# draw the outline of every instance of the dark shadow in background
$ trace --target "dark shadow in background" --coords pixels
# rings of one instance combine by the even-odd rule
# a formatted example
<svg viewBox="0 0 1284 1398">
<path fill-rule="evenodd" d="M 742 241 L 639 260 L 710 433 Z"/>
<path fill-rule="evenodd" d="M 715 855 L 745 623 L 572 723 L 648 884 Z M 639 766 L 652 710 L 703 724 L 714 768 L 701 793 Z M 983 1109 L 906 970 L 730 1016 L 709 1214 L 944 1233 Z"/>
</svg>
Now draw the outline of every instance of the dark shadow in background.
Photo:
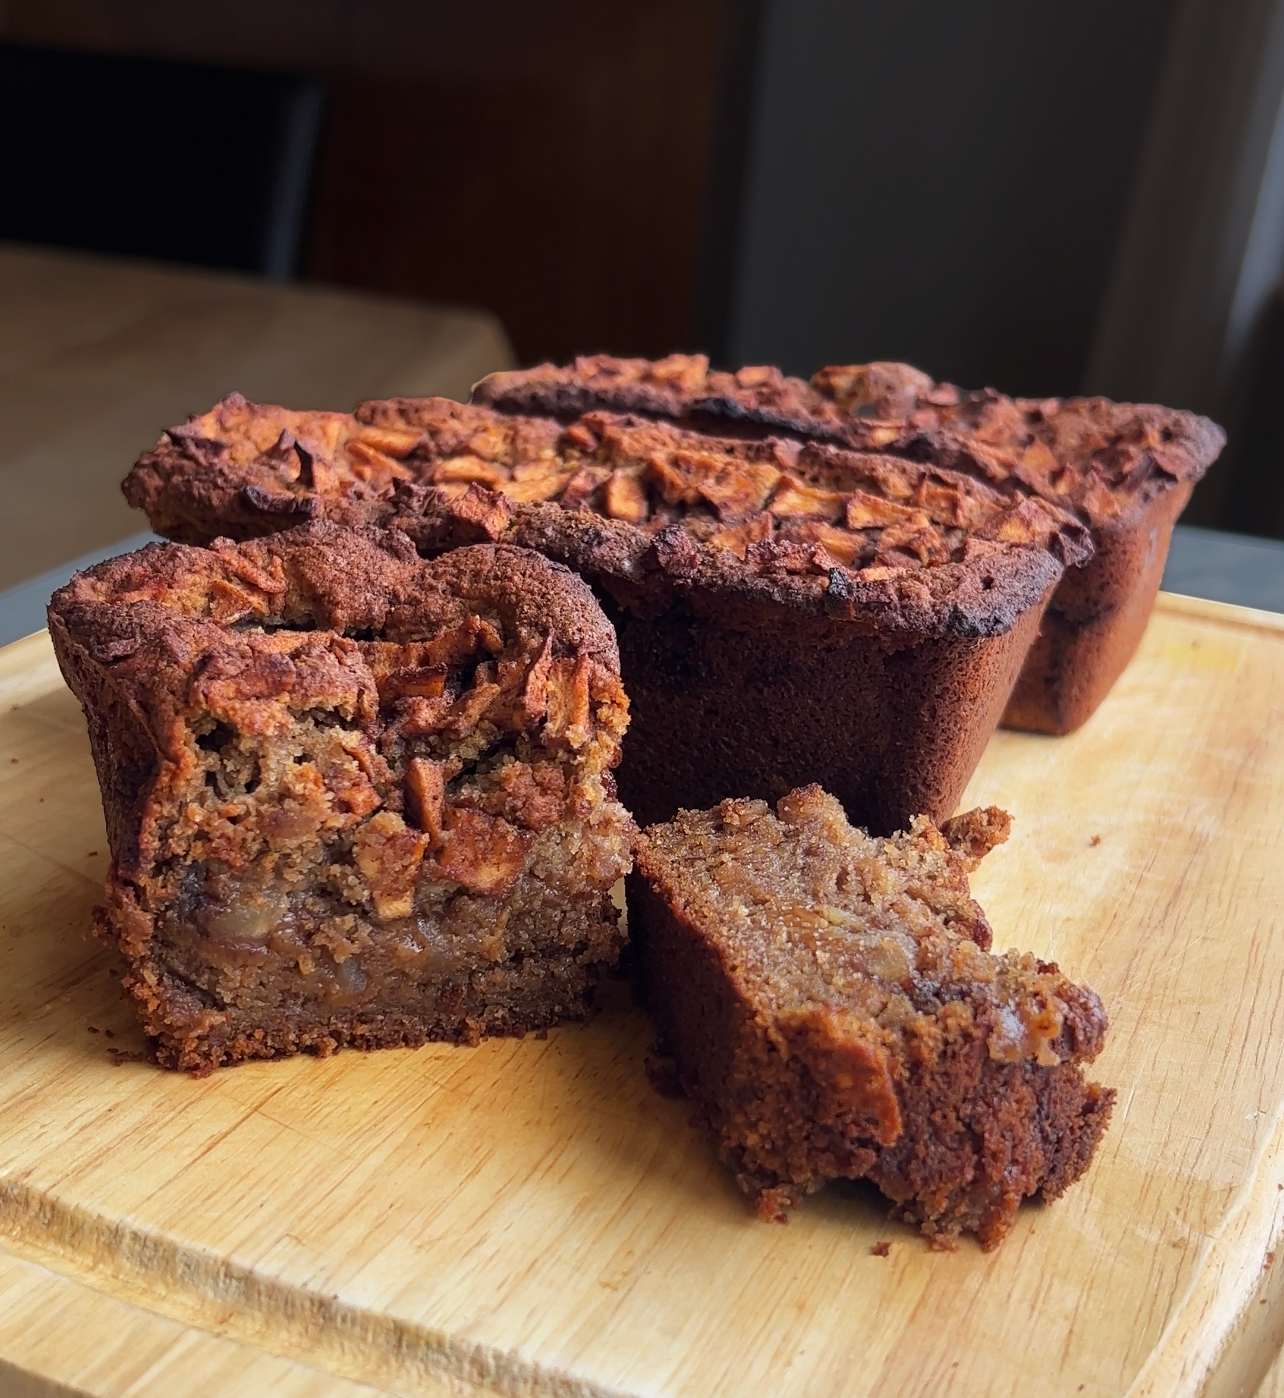
<svg viewBox="0 0 1284 1398">
<path fill-rule="evenodd" d="M 0 44 L 0 238 L 238 270 L 286 281 L 297 269 L 322 106 L 321 85 L 305 78 L 239 71 L 208 66 Z"/>
<path fill-rule="evenodd" d="M 720 363 L 727 363 L 727 342 L 743 248 L 742 227 L 755 105 L 758 96 L 759 46 L 767 0 L 724 0 L 719 35 L 719 57 L 716 92 L 704 192 L 698 260 L 689 314 L 688 348 L 701 350 Z"/>
<path fill-rule="evenodd" d="M 1250 534 L 1284 539 L 1284 289 L 1269 301 L 1256 332 L 1252 353 L 1248 357 L 1251 377 L 1245 388 L 1245 406 L 1232 462 L 1234 472 L 1228 485 L 1223 528 Z"/>
</svg>

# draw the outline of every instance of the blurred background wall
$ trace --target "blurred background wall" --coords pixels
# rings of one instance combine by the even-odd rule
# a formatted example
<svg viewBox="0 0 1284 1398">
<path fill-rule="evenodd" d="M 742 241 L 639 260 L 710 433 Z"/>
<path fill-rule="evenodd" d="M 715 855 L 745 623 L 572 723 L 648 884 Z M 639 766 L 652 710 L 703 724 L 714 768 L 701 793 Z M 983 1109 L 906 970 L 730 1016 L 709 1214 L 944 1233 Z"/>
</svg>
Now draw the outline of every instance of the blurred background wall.
<svg viewBox="0 0 1284 1398">
<path fill-rule="evenodd" d="M 6 0 L 3 35 L 8 44 L 305 75 L 325 91 L 296 269 L 307 280 L 487 308 L 500 316 L 523 362 L 595 351 L 650 355 L 698 347 L 723 363 L 769 361 L 806 375 L 824 362 L 906 357 L 944 378 L 1031 395 L 1093 391 L 1172 402 L 1216 415 L 1232 428 L 1232 449 L 1197 492 L 1190 519 L 1284 536 L 1284 332 L 1276 289 L 1284 256 L 1284 0 L 721 0 L 553 0 L 472 5 L 422 0 Z M 174 172 L 217 200 L 218 166 Z"/>
<path fill-rule="evenodd" d="M 718 66 L 720 0 L 638 0 L 616 5 L 586 0 L 491 0 L 483 6 L 448 0 L 8 0 L 3 38 L 12 43 L 305 73 L 322 78 L 327 96 L 301 264 L 304 278 L 372 290 L 486 307 L 499 313 L 520 357 L 529 361 L 611 346 L 626 354 L 663 354 L 687 337 Z M 217 199 L 219 170 L 181 171 Z"/>
<path fill-rule="evenodd" d="M 744 218 L 744 245 L 724 351 L 730 359 L 778 358 L 793 372 L 810 373 L 821 362 L 915 357 L 941 377 L 968 384 L 995 383 L 1027 396 L 1062 392 L 1081 381 L 1123 211 L 1173 0 L 981 0 L 955 5 L 919 0 L 888 4 L 794 0 L 770 5 L 763 24 Z"/>
</svg>

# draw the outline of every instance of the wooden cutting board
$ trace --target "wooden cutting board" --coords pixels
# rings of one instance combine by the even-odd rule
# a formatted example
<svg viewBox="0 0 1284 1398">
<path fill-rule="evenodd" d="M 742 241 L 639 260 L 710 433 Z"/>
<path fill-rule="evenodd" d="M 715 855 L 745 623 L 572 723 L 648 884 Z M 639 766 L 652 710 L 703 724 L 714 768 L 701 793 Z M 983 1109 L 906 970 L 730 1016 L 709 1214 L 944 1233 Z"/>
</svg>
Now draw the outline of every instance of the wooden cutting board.
<svg viewBox="0 0 1284 1398">
<path fill-rule="evenodd" d="M 1001 1250 L 935 1253 L 861 1187 L 832 1188 L 808 1201 L 786 1228 L 757 1222 L 681 1103 L 655 1095 L 643 1074 L 650 1029 L 617 985 L 594 1023 L 535 1039 L 244 1066 L 196 1082 L 135 1060 L 143 1044 L 116 986 L 117 961 L 84 936 L 108 860 L 82 720 L 41 635 L 0 653 L 0 1391 L 108 1395 L 236 1394 L 799 1395 L 1224 1395 L 1251 1391 L 1268 1374 L 1284 1332 L 1284 617 L 1163 597 L 1139 655 L 1097 717 L 1070 739 L 999 733 L 986 752 L 967 799 L 1007 805 L 1017 824 L 974 881 L 1002 944 L 1035 949 L 1099 989 L 1114 1023 L 1095 1075 L 1120 1089 L 1115 1119 L 1089 1176 L 1053 1207 L 1027 1206 Z"/>
</svg>

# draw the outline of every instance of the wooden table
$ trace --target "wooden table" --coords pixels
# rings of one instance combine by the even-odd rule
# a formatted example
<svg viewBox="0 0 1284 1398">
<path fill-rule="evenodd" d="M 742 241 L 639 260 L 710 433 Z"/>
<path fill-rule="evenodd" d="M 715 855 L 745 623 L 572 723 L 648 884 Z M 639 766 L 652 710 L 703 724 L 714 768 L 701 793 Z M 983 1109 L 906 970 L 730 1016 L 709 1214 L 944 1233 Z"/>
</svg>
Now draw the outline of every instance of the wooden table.
<svg viewBox="0 0 1284 1398">
<path fill-rule="evenodd" d="M 153 445 L 162 429 L 208 407 L 229 391 L 300 407 L 348 408 L 364 397 L 430 393 L 464 399 L 478 377 L 514 362 L 504 331 L 490 314 L 409 303 L 312 287 L 279 286 L 242 277 L 0 244 L 0 590 L 146 529 L 146 521 L 126 505 L 117 486 L 139 452 Z"/>
</svg>

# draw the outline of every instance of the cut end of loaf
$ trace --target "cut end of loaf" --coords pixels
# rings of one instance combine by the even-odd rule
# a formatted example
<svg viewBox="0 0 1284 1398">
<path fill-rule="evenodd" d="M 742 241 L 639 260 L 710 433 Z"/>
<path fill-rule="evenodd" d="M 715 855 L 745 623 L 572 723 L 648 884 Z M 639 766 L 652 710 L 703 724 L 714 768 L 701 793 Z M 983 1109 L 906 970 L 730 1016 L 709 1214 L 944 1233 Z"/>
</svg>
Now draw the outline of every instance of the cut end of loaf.
<svg viewBox="0 0 1284 1398">
<path fill-rule="evenodd" d="M 990 952 L 990 926 L 969 891 L 968 875 L 985 853 L 1007 837 L 1008 817 L 995 809 L 967 813 L 938 828 L 922 817 L 907 831 L 879 840 L 851 827 L 836 800 L 814 786 L 789 793 L 773 810 L 761 801 L 725 801 L 709 812 L 686 812 L 641 834 L 629 905 L 647 1001 L 673 1054 L 679 1079 L 715 1130 L 721 1157 L 765 1217 L 776 1218 L 831 1178 L 869 1178 L 938 1244 L 970 1231 L 988 1248 L 1002 1240 L 1023 1197 L 1058 1195 L 1086 1169 L 1108 1118 L 1114 1094 L 1084 1081 L 1081 1067 L 1100 1052 L 1108 1022 L 1097 995 L 1031 954 Z"/>
<path fill-rule="evenodd" d="M 623 938 L 608 890 L 629 865 L 633 823 L 615 800 L 612 773 L 628 718 L 612 634 L 586 587 L 562 568 L 518 549 L 467 549 L 428 565 L 395 536 L 320 525 L 237 546 L 225 541 L 208 550 L 158 546 L 83 573 L 53 601 L 54 639 L 66 674 L 86 708 L 114 846 L 102 929 L 132 962 L 128 980 L 161 1063 L 190 1070 L 279 1053 L 520 1033 L 584 1015 L 594 980 L 617 959 Z"/>
</svg>

